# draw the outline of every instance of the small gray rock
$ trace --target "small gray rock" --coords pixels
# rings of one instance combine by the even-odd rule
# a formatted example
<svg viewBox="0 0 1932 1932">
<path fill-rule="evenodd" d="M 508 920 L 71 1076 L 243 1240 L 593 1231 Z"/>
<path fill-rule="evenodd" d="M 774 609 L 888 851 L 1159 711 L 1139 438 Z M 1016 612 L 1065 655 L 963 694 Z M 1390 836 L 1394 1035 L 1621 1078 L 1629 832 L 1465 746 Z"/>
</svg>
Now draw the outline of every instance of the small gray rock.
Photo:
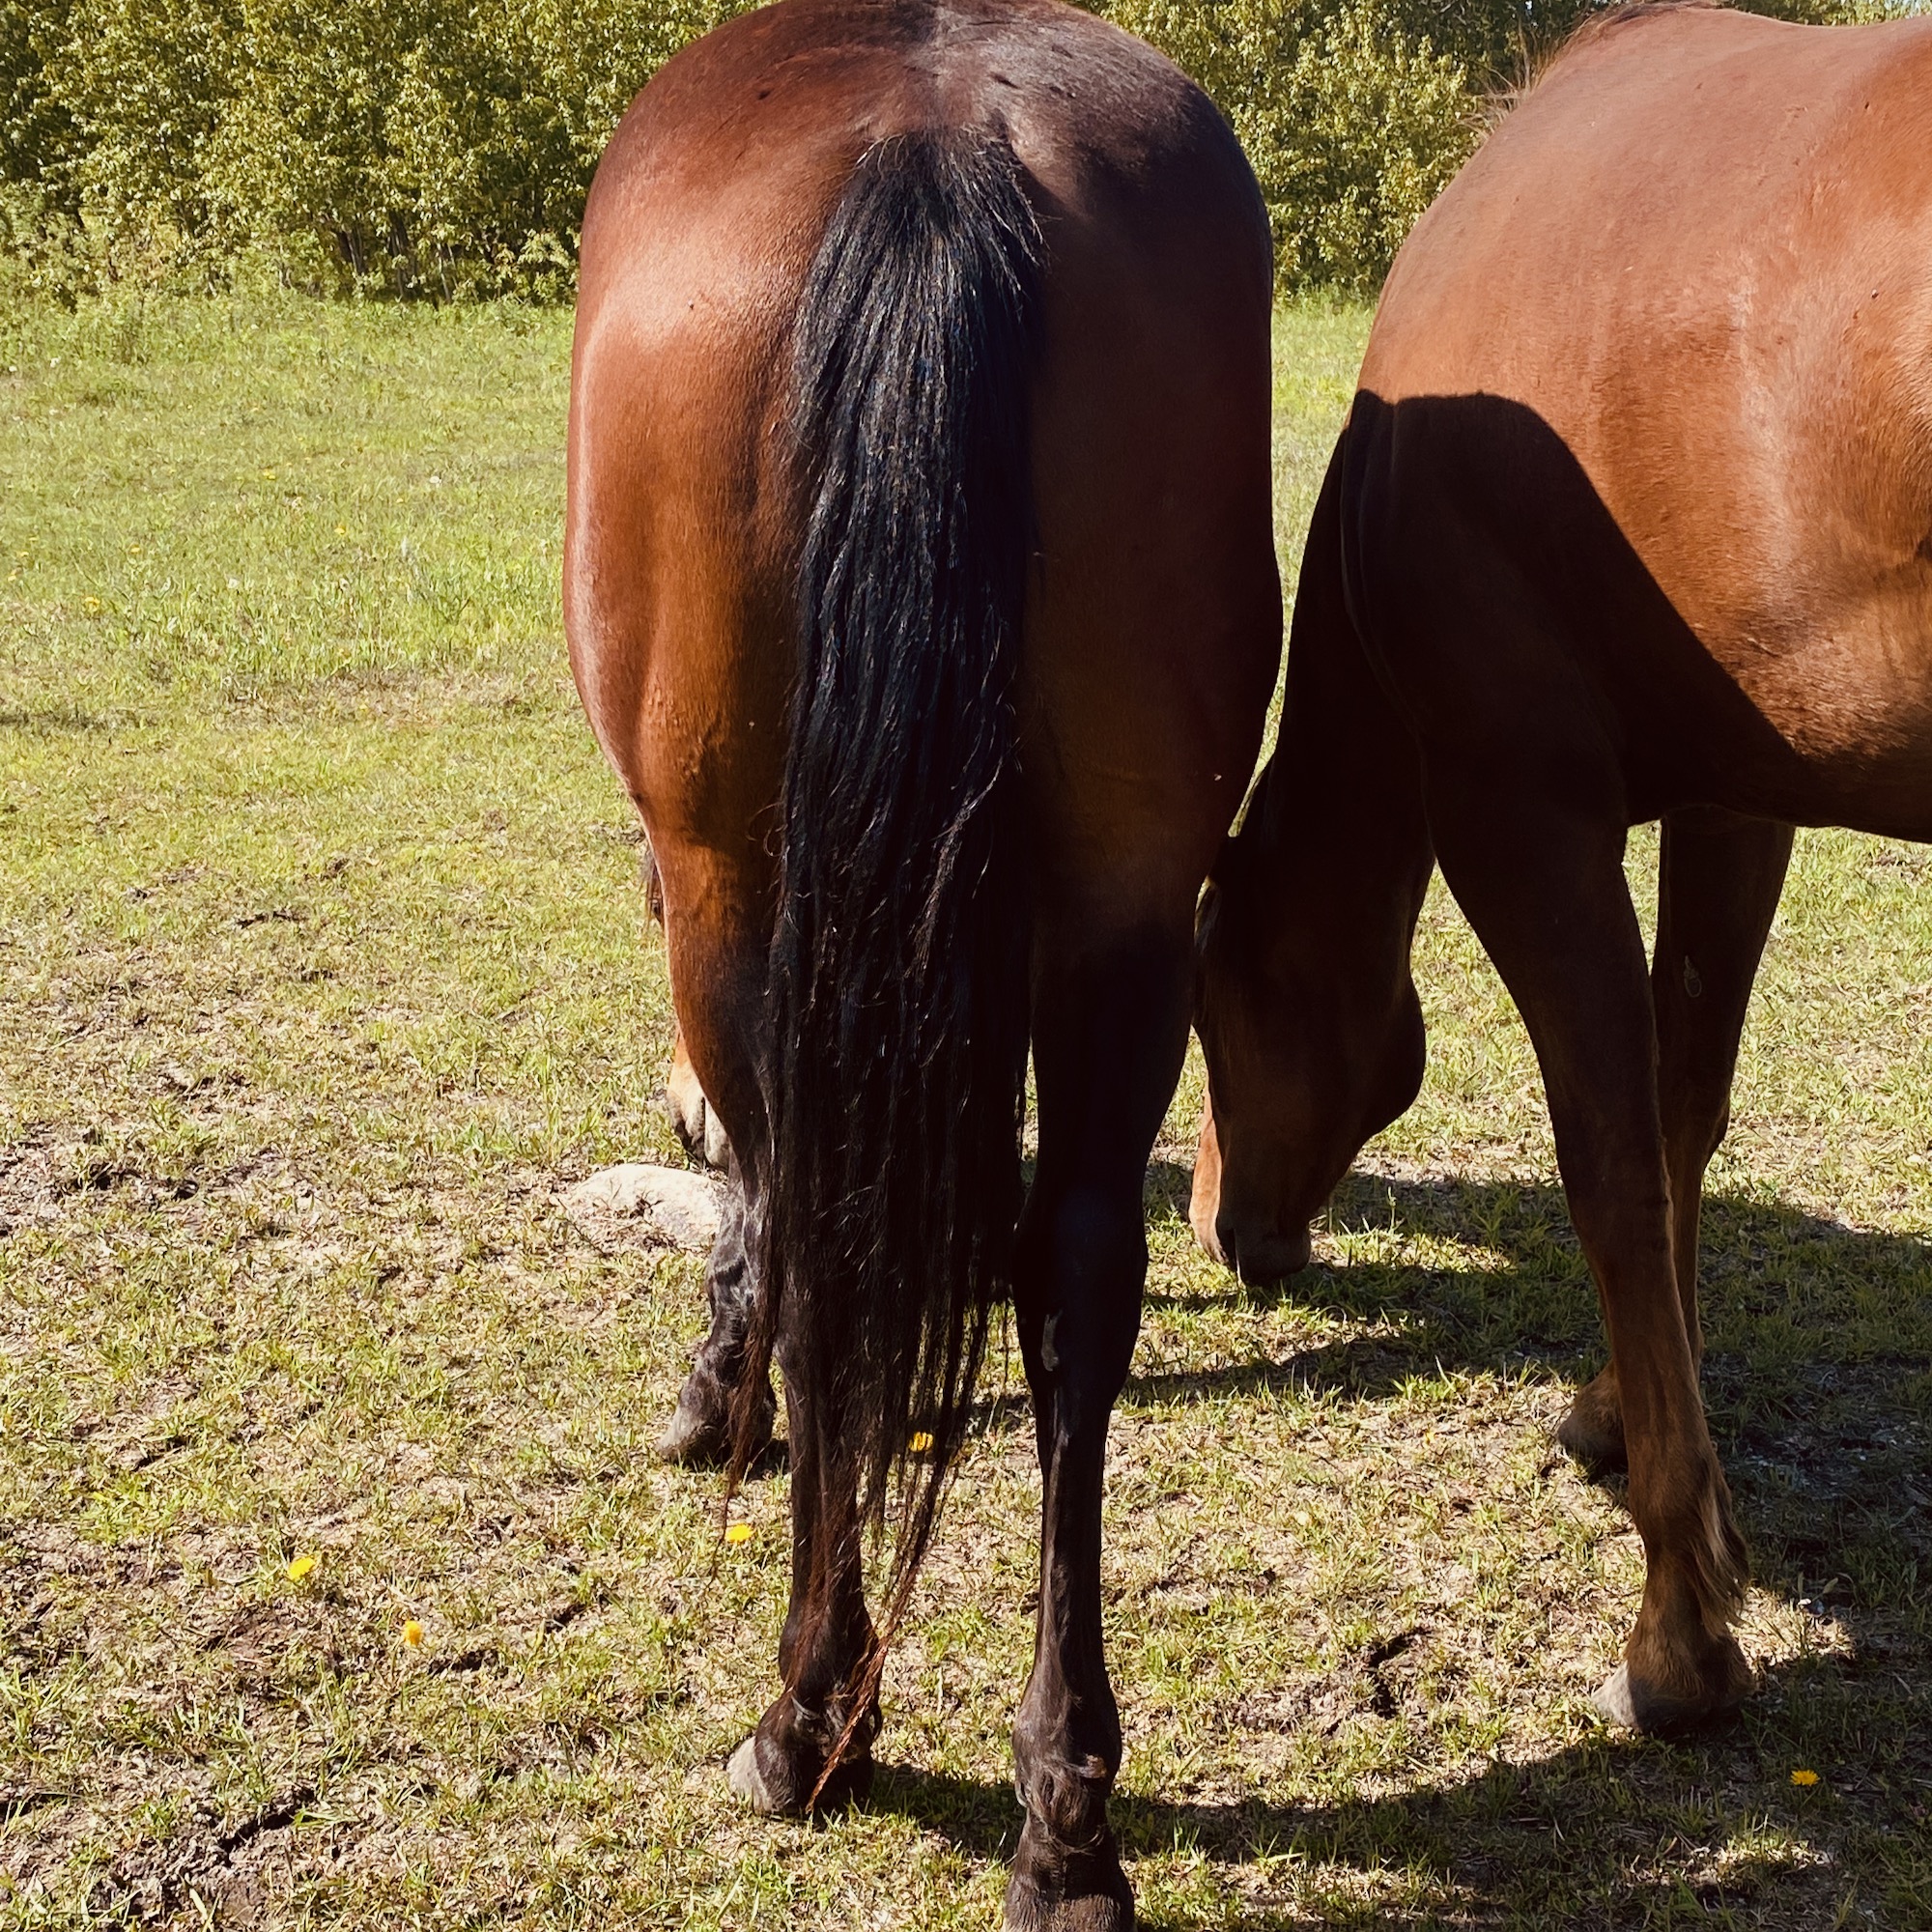
<svg viewBox="0 0 1932 1932">
<path fill-rule="evenodd" d="M 561 1201 L 568 1220 L 594 1245 L 606 1252 L 627 1247 L 675 1247 L 692 1252 L 708 1252 L 716 1237 L 723 1213 L 723 1183 L 707 1174 L 641 1162 L 628 1162 L 602 1170 L 564 1190 Z"/>
</svg>

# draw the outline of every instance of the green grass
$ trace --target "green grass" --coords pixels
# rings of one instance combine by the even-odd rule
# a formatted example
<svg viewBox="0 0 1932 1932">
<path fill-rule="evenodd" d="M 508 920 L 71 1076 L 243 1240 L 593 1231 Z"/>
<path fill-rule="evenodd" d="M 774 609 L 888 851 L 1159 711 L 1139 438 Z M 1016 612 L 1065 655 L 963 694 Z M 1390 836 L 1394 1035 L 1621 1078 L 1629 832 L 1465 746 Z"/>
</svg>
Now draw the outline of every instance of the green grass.
<svg viewBox="0 0 1932 1932">
<path fill-rule="evenodd" d="M 327 308 L 264 299 L 0 320 L 0 1924 L 981 1927 L 993 1923 L 1017 1824 L 1007 1737 L 1029 1658 L 1037 1492 L 1015 1350 L 996 1347 L 986 1411 L 888 1687 L 882 1772 L 871 1808 L 810 1829 L 751 1820 L 725 1793 L 722 1758 L 769 1694 L 785 1576 L 783 1475 L 754 1482 L 737 1506 L 751 1542 L 720 1545 L 717 1483 L 660 1470 L 647 1456 L 701 1321 L 695 1262 L 602 1256 L 566 1231 L 558 1184 L 619 1155 L 674 1153 L 655 1099 L 671 1026 L 626 810 L 574 706 L 555 615 L 568 320 L 553 313 Z M 1341 1189 L 1309 1272 L 1281 1293 L 1243 1293 L 1192 1250 L 1182 1215 L 1198 1069 L 1185 1081 L 1148 1183 L 1153 1263 L 1145 1336 L 1113 1438 L 1107 1634 L 1128 1738 L 1118 1817 L 1146 1923 L 1162 1929 L 1367 1924 L 1921 1926 L 1932 1921 L 1932 868 L 1914 847 L 1807 833 L 1768 958 L 1709 1217 L 1710 1401 L 1758 1569 L 1745 1632 L 1767 1690 L 1733 1734 L 1696 1747 L 1611 1738 L 1586 1710 L 1634 1608 L 1641 1554 L 1622 1509 L 1553 1452 L 1548 1431 L 1601 1346 L 1522 1029 L 1452 906 L 1431 898 L 1419 961 L 1433 1041 L 1425 1095 Z M 1353 309 L 1284 315 L 1276 389 L 1282 548 L 1292 563 L 1367 325 Z"/>
</svg>

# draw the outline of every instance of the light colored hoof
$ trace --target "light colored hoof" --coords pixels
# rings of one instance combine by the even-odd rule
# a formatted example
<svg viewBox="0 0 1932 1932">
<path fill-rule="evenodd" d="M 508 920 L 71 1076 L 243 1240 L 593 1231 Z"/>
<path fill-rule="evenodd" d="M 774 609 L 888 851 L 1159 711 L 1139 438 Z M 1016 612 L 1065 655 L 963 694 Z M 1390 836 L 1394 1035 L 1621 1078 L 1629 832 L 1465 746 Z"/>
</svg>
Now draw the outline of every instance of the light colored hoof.
<svg viewBox="0 0 1932 1932">
<path fill-rule="evenodd" d="M 1727 1638 L 1717 1653 L 1712 1672 L 1717 1687 L 1694 1698 L 1667 1695 L 1638 1680 L 1633 1681 L 1627 1663 L 1618 1667 L 1594 1696 L 1593 1705 L 1609 1725 L 1659 1737 L 1687 1737 L 1715 1730 L 1733 1719 L 1740 1705 L 1753 1687 L 1751 1674 L 1735 1643 Z"/>
<path fill-rule="evenodd" d="M 1592 1704 L 1599 1716 L 1612 1727 L 1634 1730 L 1641 1728 L 1632 1695 L 1628 1664 L 1620 1664 L 1593 1695 Z"/>
<path fill-rule="evenodd" d="M 747 1737 L 733 1752 L 727 1763 L 727 1781 L 732 1792 L 749 1803 L 754 1810 L 763 1815 L 773 1815 L 779 1808 L 772 1801 L 757 1765 L 755 1733 Z"/>
<path fill-rule="evenodd" d="M 1615 1379 L 1607 1370 L 1579 1391 L 1554 1432 L 1557 1443 L 1592 1476 L 1621 1473 L 1629 1468 L 1626 1441 Z"/>
<path fill-rule="evenodd" d="M 672 1416 L 653 1446 L 653 1452 L 659 1461 L 675 1466 L 707 1467 L 720 1465 L 728 1459 L 729 1441 L 727 1425 L 703 1416 L 681 1400 Z"/>
</svg>

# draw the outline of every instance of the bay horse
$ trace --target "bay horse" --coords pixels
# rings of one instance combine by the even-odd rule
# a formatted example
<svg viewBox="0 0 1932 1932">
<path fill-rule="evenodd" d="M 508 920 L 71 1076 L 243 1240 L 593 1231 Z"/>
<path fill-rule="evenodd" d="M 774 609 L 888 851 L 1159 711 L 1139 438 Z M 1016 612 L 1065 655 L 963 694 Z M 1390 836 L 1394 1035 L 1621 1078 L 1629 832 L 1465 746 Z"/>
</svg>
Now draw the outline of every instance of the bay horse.
<svg viewBox="0 0 1932 1932">
<path fill-rule="evenodd" d="M 575 679 L 602 747 L 641 814 L 661 881 L 673 1001 L 691 1065 L 728 1139 L 733 1209 L 712 1265 L 713 1322 L 680 1404 L 724 1434 L 738 1473 L 754 1446 L 769 1358 L 783 1370 L 794 1548 L 778 1694 L 730 1762 L 732 1785 L 765 1812 L 797 1812 L 863 1791 L 870 1769 L 881 1649 L 901 1613 L 962 1432 L 993 1302 L 1011 1293 L 1043 1474 L 1037 1650 L 1013 1734 L 1016 1786 L 1026 1813 L 1006 1904 L 1013 1927 L 1117 1928 L 1132 1923 L 1131 1897 L 1105 1817 L 1122 1738 L 1101 1647 L 1100 1492 L 1108 1416 L 1130 1364 L 1146 1266 L 1143 1172 L 1186 1050 L 1197 895 L 1252 774 L 1282 643 L 1269 470 L 1269 241 L 1260 193 L 1230 128 L 1199 89 L 1130 35 L 1053 0 L 783 0 L 734 19 L 668 63 L 631 107 L 600 163 L 583 223 L 570 420 L 565 609 Z M 897 1534 L 876 1626 L 863 1599 L 864 1530 L 891 1511 Z M 1022 1202 L 1020 1133 L 1029 1048 L 1037 1087 L 1037 1167 Z"/>
<path fill-rule="evenodd" d="M 1747 1002 L 1799 823 L 1932 840 L 1932 19 L 1817 29 L 1680 4 L 1612 14 L 1563 52 L 1410 235 L 1386 285 L 1350 412 L 1314 515 L 1292 625 L 1286 703 L 1271 762 L 1203 902 L 1197 1003 L 1210 1083 L 1190 1211 L 1199 1239 L 1247 1276 L 1279 1277 L 1309 1260 L 1309 1223 L 1365 1140 L 1409 1105 L 1423 1076 L 1423 1025 L 1409 971 L 1410 941 L 1434 860 L 1514 996 L 1540 1060 L 1568 1203 L 1607 1319 L 1611 1365 L 1577 1396 L 1559 1435 L 1586 1463 L 1624 1467 L 1648 1563 L 1640 1615 L 1599 1704 L 1613 1720 L 1654 1730 L 1694 1725 L 1728 1712 L 1750 1687 L 1731 1627 L 1747 1565 L 1698 1392 L 1697 1240 L 1702 1175 L 1723 1134 Z M 1622 865 L 1628 827 L 1662 819 L 1655 954 L 1647 968 Z"/>
</svg>

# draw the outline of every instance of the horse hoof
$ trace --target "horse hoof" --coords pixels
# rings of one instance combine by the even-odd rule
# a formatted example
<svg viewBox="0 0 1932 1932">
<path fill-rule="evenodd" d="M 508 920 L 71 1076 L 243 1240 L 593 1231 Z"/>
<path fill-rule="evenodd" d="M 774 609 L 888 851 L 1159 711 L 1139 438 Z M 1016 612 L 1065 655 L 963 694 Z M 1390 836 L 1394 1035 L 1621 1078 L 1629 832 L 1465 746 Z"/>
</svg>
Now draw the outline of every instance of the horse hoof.
<svg viewBox="0 0 1932 1932">
<path fill-rule="evenodd" d="M 1030 1882 L 1024 1882 L 1015 1872 L 1006 1893 L 1005 1932 L 1131 1932 L 1136 1922 L 1131 1894 L 1122 1876 L 1119 1891 L 1091 1892 L 1071 1897 L 1047 1898 Z"/>
<path fill-rule="evenodd" d="M 1557 1443 L 1593 1476 L 1627 1471 L 1628 1460 L 1623 1423 L 1613 1391 L 1602 1389 L 1605 1377 L 1600 1377 L 1578 1393 L 1555 1432 Z"/>
<path fill-rule="evenodd" d="M 684 1467 L 702 1468 L 723 1466 L 728 1460 L 730 1443 L 728 1418 L 681 1396 L 672 1416 L 656 1441 L 653 1451 L 661 1462 Z"/>
<path fill-rule="evenodd" d="M 783 1751 L 779 1750 L 780 1775 L 770 1776 L 760 1753 L 758 1733 L 754 1731 L 738 1746 L 726 1763 L 728 1787 L 762 1816 L 803 1817 L 808 1811 L 821 1814 L 862 1803 L 869 1795 L 874 1774 L 874 1763 L 867 1751 L 851 1752 L 838 1764 L 814 1799 L 812 1789 L 817 1780 L 816 1771 L 788 1776 Z"/>
<path fill-rule="evenodd" d="M 1005 1906 L 1006 1932 L 1131 1932 L 1136 1922 L 1132 1893 L 1109 1834 L 1095 1850 L 1043 1858 L 1031 1856 L 1024 1839 L 1007 1889 Z"/>
<path fill-rule="evenodd" d="M 787 1808 L 774 1799 L 757 1764 L 756 1736 L 755 1731 L 741 1742 L 727 1761 L 727 1781 L 732 1792 L 749 1803 L 753 1810 L 763 1816 L 781 1815 Z"/>
<path fill-rule="evenodd" d="M 1641 1728 L 1631 1688 L 1628 1666 L 1621 1663 L 1592 1696 L 1592 1704 L 1599 1717 L 1613 1728 L 1637 1730 Z M 733 1758 L 733 1788 L 737 1788 L 735 1773 L 737 1761 Z"/>
<path fill-rule="evenodd" d="M 716 1468 L 728 1464 L 733 1447 L 728 1405 L 703 1388 L 694 1390 L 695 1377 L 687 1382 L 670 1420 L 653 1445 L 658 1460 L 680 1467 Z M 776 1412 L 775 1404 L 769 1392 L 760 1406 L 750 1461 L 755 1463 L 772 1441 Z"/>
<path fill-rule="evenodd" d="M 1738 1652 L 1736 1671 L 1724 1673 L 1717 1690 L 1689 1698 L 1672 1693 L 1632 1676 L 1628 1663 L 1620 1664 L 1594 1695 L 1592 1703 L 1599 1716 L 1612 1727 L 1659 1737 L 1682 1737 L 1718 1728 L 1734 1719 L 1750 1687 L 1748 1670 Z"/>
</svg>

